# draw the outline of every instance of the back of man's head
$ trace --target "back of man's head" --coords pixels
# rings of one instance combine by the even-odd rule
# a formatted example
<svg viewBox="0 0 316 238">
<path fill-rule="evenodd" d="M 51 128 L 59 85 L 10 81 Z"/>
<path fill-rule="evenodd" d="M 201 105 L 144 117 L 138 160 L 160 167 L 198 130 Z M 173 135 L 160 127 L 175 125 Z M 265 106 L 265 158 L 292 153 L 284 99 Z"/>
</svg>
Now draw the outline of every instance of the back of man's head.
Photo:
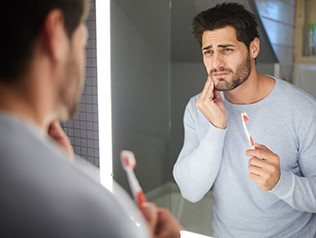
<svg viewBox="0 0 316 238">
<path fill-rule="evenodd" d="M 28 63 L 32 57 L 34 46 L 37 38 L 40 34 L 42 25 L 48 13 L 54 9 L 60 9 L 63 13 L 65 29 L 69 37 L 70 37 L 79 24 L 83 21 L 87 13 L 88 7 L 88 0 L 9 0 L 3 2 L 0 9 L 0 29 L 3 31 L 0 35 L 0 83 L 10 83 L 17 79 L 28 71 Z"/>
<path fill-rule="evenodd" d="M 215 6 L 200 13 L 193 18 L 192 28 L 192 32 L 194 36 L 198 41 L 201 46 L 202 42 L 202 38 L 203 32 L 208 30 L 211 31 L 229 26 L 233 27 L 236 31 L 236 35 L 238 40 L 244 43 L 248 48 L 250 44 L 254 39 L 259 36 L 257 29 L 257 21 L 255 15 L 247 10 L 241 5 L 237 3 L 223 3 Z"/>
</svg>

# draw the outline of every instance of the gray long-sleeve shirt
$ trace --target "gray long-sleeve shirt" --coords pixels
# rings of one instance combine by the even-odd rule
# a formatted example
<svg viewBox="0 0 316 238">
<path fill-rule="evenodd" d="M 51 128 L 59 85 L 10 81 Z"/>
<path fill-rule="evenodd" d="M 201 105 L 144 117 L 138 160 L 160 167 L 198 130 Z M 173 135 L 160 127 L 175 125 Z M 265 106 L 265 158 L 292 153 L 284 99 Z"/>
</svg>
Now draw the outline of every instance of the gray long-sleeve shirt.
<svg viewBox="0 0 316 238">
<path fill-rule="evenodd" d="M 93 178 L 85 172 L 85 164 L 78 162 L 73 164 L 67 160 L 66 155 L 52 140 L 42 133 L 38 128 L 23 120 L 0 112 L 0 188 L 1 192 L 0 199 L 0 237 L 23 237 L 70 238 L 74 237 L 79 238 L 89 237 L 93 238 L 102 237 L 120 238 L 127 237 L 150 237 L 147 225 L 144 220 L 137 220 L 138 216 L 133 216 L 132 211 L 124 204 L 129 201 L 123 197 L 122 192 L 115 197 Z"/>
<path fill-rule="evenodd" d="M 199 200 L 212 188 L 215 201 L 213 208 L 213 227 L 216 237 L 241 237 L 245 238 L 262 237 L 302 237 L 307 238 L 316 237 L 316 104 L 315 99 L 283 80 L 276 79 L 276 85 L 269 95 L 257 103 L 242 105 L 232 104 L 223 97 L 227 112 L 227 129 L 219 129 L 214 127 L 195 106 L 196 101 L 198 96 L 191 98 L 186 108 L 184 118 L 185 135 L 184 144 L 173 170 L 173 174 L 183 196 L 190 201 L 195 202 Z M 280 157 L 281 177 L 275 188 L 268 192 L 261 189 L 248 176 L 248 158 L 244 153 L 249 147 L 240 116 L 241 112 L 246 112 L 250 118 L 247 124 L 250 133 L 256 142 L 266 146 Z"/>
</svg>

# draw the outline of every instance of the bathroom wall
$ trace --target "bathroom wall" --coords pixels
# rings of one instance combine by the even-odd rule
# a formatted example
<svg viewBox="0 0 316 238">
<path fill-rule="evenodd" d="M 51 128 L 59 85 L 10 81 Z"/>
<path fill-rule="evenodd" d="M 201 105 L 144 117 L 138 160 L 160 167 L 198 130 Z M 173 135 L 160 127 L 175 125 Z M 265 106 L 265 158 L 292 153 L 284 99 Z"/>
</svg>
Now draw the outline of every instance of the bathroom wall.
<svg viewBox="0 0 316 238">
<path fill-rule="evenodd" d="M 169 94 L 170 68 L 170 0 L 132 0 L 112 0 L 111 5 L 111 45 L 112 97 L 113 163 L 114 179 L 129 191 L 126 176 L 120 162 L 119 154 L 122 149 L 128 149 L 134 152 L 137 160 L 136 173 L 145 191 L 149 191 L 171 180 L 171 175 L 168 160 L 169 156 L 170 98 Z"/>
<path fill-rule="evenodd" d="M 63 128 L 69 137 L 76 154 L 87 160 L 96 166 L 99 166 L 99 151 L 98 118 L 97 84 L 97 70 L 96 47 L 96 25 L 95 4 L 95 0 L 91 0 L 91 4 L 90 13 L 87 20 L 87 26 L 89 34 L 86 51 L 86 80 L 77 113 L 74 119 L 66 123 L 62 123 Z"/>
<path fill-rule="evenodd" d="M 286 80 L 292 82 L 292 77 L 294 65 L 294 39 L 295 17 L 295 0 L 255 0 L 260 17 L 263 24 L 266 30 L 266 32 L 270 40 L 281 67 L 281 77 Z"/>
</svg>

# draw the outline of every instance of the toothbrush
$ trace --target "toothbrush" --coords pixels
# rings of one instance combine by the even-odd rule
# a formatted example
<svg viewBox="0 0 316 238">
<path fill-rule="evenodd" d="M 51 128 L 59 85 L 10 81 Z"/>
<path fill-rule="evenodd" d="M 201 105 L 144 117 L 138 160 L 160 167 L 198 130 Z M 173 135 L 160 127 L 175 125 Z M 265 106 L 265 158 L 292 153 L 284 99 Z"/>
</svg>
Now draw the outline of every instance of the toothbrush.
<svg viewBox="0 0 316 238">
<path fill-rule="evenodd" d="M 134 169 L 136 165 L 136 160 L 133 152 L 126 150 L 122 150 L 120 155 L 121 159 L 121 162 L 123 167 L 126 172 L 130 188 L 132 192 L 134 198 L 139 208 L 147 201 L 145 196 L 134 173 Z"/>
<path fill-rule="evenodd" d="M 247 139 L 251 148 L 254 149 L 255 149 L 254 145 L 255 143 L 247 128 L 246 123 L 249 119 L 249 115 L 248 117 L 247 113 L 241 113 L 241 116 L 244 130 L 247 137 Z"/>
</svg>

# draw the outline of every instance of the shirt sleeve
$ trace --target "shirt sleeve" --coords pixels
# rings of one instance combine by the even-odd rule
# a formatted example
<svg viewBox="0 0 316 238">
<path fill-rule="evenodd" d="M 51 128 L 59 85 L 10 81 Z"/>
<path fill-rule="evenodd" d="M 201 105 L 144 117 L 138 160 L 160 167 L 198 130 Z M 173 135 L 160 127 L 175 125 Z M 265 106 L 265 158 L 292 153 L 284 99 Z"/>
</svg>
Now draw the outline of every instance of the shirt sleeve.
<svg viewBox="0 0 316 238">
<path fill-rule="evenodd" d="M 299 176 L 289 171 L 281 171 L 281 177 L 276 187 L 270 191 L 287 203 L 292 207 L 300 211 L 316 213 L 316 118 L 315 107 L 313 107 L 312 113 L 307 116 L 304 113 L 304 118 L 300 118 L 299 124 L 299 128 L 297 131 L 298 136 L 299 146 L 298 160 L 302 175 Z"/>
<path fill-rule="evenodd" d="M 173 170 L 173 175 L 183 197 L 192 202 L 196 202 L 203 198 L 203 197 L 211 188 L 217 176 L 220 166 L 225 135 L 226 133 L 226 129 L 221 129 L 214 127 L 210 122 L 206 129 L 207 130 L 203 138 L 198 139 L 196 120 L 196 109 L 194 100 L 192 98 L 185 109 L 184 120 L 184 129 L 185 131 L 183 147 L 175 164 Z"/>
</svg>

